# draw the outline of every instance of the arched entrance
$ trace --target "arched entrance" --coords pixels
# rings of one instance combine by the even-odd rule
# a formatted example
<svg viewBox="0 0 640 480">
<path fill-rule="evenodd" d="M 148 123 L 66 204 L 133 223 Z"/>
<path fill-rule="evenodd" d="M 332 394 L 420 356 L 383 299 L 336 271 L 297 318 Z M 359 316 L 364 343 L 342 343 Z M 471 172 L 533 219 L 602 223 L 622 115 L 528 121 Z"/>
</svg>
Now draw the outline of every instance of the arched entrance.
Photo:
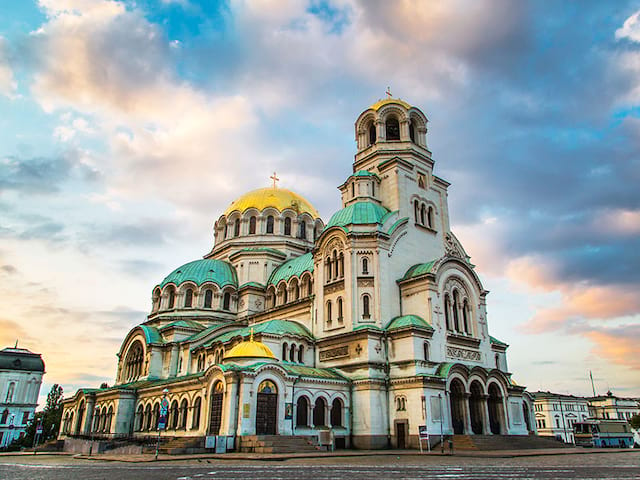
<svg viewBox="0 0 640 480">
<path fill-rule="evenodd" d="M 470 388 L 470 394 L 469 403 L 470 411 L 471 429 L 474 434 L 483 434 L 483 393 L 481 385 L 478 381 L 472 381 Z"/>
<path fill-rule="evenodd" d="M 219 435 L 221 424 L 223 405 L 223 395 L 224 389 L 222 381 L 216 381 L 212 390 L 211 399 L 209 434 L 212 435 Z"/>
<path fill-rule="evenodd" d="M 264 380 L 259 386 L 257 395 L 256 418 L 256 435 L 275 435 L 277 432 L 277 421 L 278 399 L 277 387 L 271 380 Z"/>
<path fill-rule="evenodd" d="M 83 430 L 83 425 L 85 405 L 83 400 L 80 404 L 79 409 L 78 407 L 77 420 L 76 424 L 75 433 L 76 435 L 84 433 Z"/>
<path fill-rule="evenodd" d="M 499 388 L 495 383 L 491 383 L 488 390 L 489 394 L 488 402 L 489 418 L 490 429 L 492 434 L 500 434 L 503 427 L 503 405 L 502 396 Z"/>
<path fill-rule="evenodd" d="M 464 434 L 465 402 L 465 397 L 464 386 L 459 379 L 453 379 L 450 385 L 450 402 L 451 418 L 454 434 Z"/>
</svg>

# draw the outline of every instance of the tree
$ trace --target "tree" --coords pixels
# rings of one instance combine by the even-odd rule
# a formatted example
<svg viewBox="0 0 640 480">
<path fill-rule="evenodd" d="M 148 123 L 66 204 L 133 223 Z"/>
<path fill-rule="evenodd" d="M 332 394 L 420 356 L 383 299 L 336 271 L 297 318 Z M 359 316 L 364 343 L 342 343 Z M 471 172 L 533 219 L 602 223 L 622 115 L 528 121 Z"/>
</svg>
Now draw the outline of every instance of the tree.
<svg viewBox="0 0 640 480">
<path fill-rule="evenodd" d="M 43 411 L 37 412 L 35 414 L 27 426 L 24 437 L 13 442 L 12 446 L 16 447 L 24 447 L 28 448 L 33 446 L 37 426 L 41 423 L 43 430 L 38 442 L 41 443 L 57 438 L 60 427 L 62 416 L 62 411 L 63 389 L 59 384 L 54 384 L 49 392 L 45 406 Z"/>
<path fill-rule="evenodd" d="M 629 422 L 632 428 L 636 429 L 640 429 L 640 414 L 635 414 L 637 415 L 632 416 Z"/>
</svg>

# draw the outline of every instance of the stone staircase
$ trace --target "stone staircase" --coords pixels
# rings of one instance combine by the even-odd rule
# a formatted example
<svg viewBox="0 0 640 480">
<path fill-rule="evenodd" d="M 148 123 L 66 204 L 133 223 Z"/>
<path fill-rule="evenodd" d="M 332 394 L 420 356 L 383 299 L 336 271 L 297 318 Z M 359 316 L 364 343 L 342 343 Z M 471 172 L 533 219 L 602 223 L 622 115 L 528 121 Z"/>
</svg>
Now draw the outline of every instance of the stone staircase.
<svg viewBox="0 0 640 480">
<path fill-rule="evenodd" d="M 572 445 L 561 442 L 552 438 L 542 437 L 535 435 L 454 435 L 452 438 L 454 446 L 454 451 L 459 450 L 481 450 L 485 451 L 492 450 L 514 450 L 537 449 L 564 448 L 572 447 Z"/>
<path fill-rule="evenodd" d="M 181 454 L 186 454 L 205 453 L 206 451 L 204 443 L 204 437 L 174 437 L 167 439 L 161 439 L 159 450 L 159 453 L 172 455 Z M 155 453 L 155 445 L 148 445 L 143 449 L 143 453 Z"/>
<path fill-rule="evenodd" d="M 317 438 L 313 436 L 290 436 L 268 435 L 242 436 L 237 438 L 239 442 L 238 451 L 246 453 L 289 453 L 316 452 L 322 450 L 317 444 Z"/>
</svg>

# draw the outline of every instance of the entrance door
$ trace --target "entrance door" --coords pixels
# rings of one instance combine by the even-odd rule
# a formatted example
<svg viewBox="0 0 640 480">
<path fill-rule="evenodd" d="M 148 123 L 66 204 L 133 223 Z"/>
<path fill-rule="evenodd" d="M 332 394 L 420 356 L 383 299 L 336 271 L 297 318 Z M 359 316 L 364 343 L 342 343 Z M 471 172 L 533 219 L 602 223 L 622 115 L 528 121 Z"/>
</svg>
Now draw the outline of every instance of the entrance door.
<svg viewBox="0 0 640 480">
<path fill-rule="evenodd" d="M 211 411 L 209 431 L 209 435 L 219 435 L 221 425 L 221 421 L 223 405 L 223 386 L 221 381 L 218 381 L 214 386 L 211 396 Z"/>
<path fill-rule="evenodd" d="M 470 416 L 472 431 L 475 434 L 483 434 L 483 412 L 482 393 L 482 389 L 480 385 L 477 381 L 473 381 L 470 388 L 470 392 L 471 392 L 469 400 Z"/>
<path fill-rule="evenodd" d="M 256 411 L 256 435 L 275 435 L 277 432 L 277 421 L 278 399 L 277 388 L 273 382 L 266 380 L 261 383 L 258 389 Z"/>
<path fill-rule="evenodd" d="M 405 449 L 406 447 L 406 425 L 407 424 L 403 423 L 398 422 L 400 423 L 396 423 L 396 430 L 397 448 L 400 449 Z"/>
<path fill-rule="evenodd" d="M 489 388 L 489 395 L 488 404 L 490 428 L 492 434 L 501 434 L 502 414 L 502 397 L 498 388 L 495 384 L 492 383 Z"/>
<path fill-rule="evenodd" d="M 451 383 L 450 388 L 450 405 L 452 426 L 455 434 L 463 434 L 464 432 L 465 399 L 464 392 L 464 387 L 458 379 L 454 379 Z"/>
</svg>

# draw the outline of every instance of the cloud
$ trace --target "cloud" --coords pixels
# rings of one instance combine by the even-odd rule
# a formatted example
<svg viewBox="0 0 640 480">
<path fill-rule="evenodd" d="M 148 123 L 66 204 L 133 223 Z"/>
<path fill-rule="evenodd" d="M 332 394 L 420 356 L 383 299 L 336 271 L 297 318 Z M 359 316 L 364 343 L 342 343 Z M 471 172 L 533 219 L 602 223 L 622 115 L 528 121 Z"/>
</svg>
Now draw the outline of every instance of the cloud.
<svg viewBox="0 0 640 480">
<path fill-rule="evenodd" d="M 599 328 L 585 332 L 585 335 L 595 343 L 595 349 L 597 353 L 617 364 L 626 366 L 636 370 L 640 369 L 640 358 L 638 355 L 638 346 L 640 343 L 640 325 L 635 324 L 613 328 Z"/>
<path fill-rule="evenodd" d="M 615 35 L 615 39 L 627 39 L 633 42 L 640 43 L 640 10 L 626 19 L 622 27 L 616 30 Z"/>
<path fill-rule="evenodd" d="M 17 83 L 14 77 L 13 71 L 8 61 L 6 49 L 6 40 L 0 35 L 0 94 L 13 99 L 17 90 Z"/>
</svg>

